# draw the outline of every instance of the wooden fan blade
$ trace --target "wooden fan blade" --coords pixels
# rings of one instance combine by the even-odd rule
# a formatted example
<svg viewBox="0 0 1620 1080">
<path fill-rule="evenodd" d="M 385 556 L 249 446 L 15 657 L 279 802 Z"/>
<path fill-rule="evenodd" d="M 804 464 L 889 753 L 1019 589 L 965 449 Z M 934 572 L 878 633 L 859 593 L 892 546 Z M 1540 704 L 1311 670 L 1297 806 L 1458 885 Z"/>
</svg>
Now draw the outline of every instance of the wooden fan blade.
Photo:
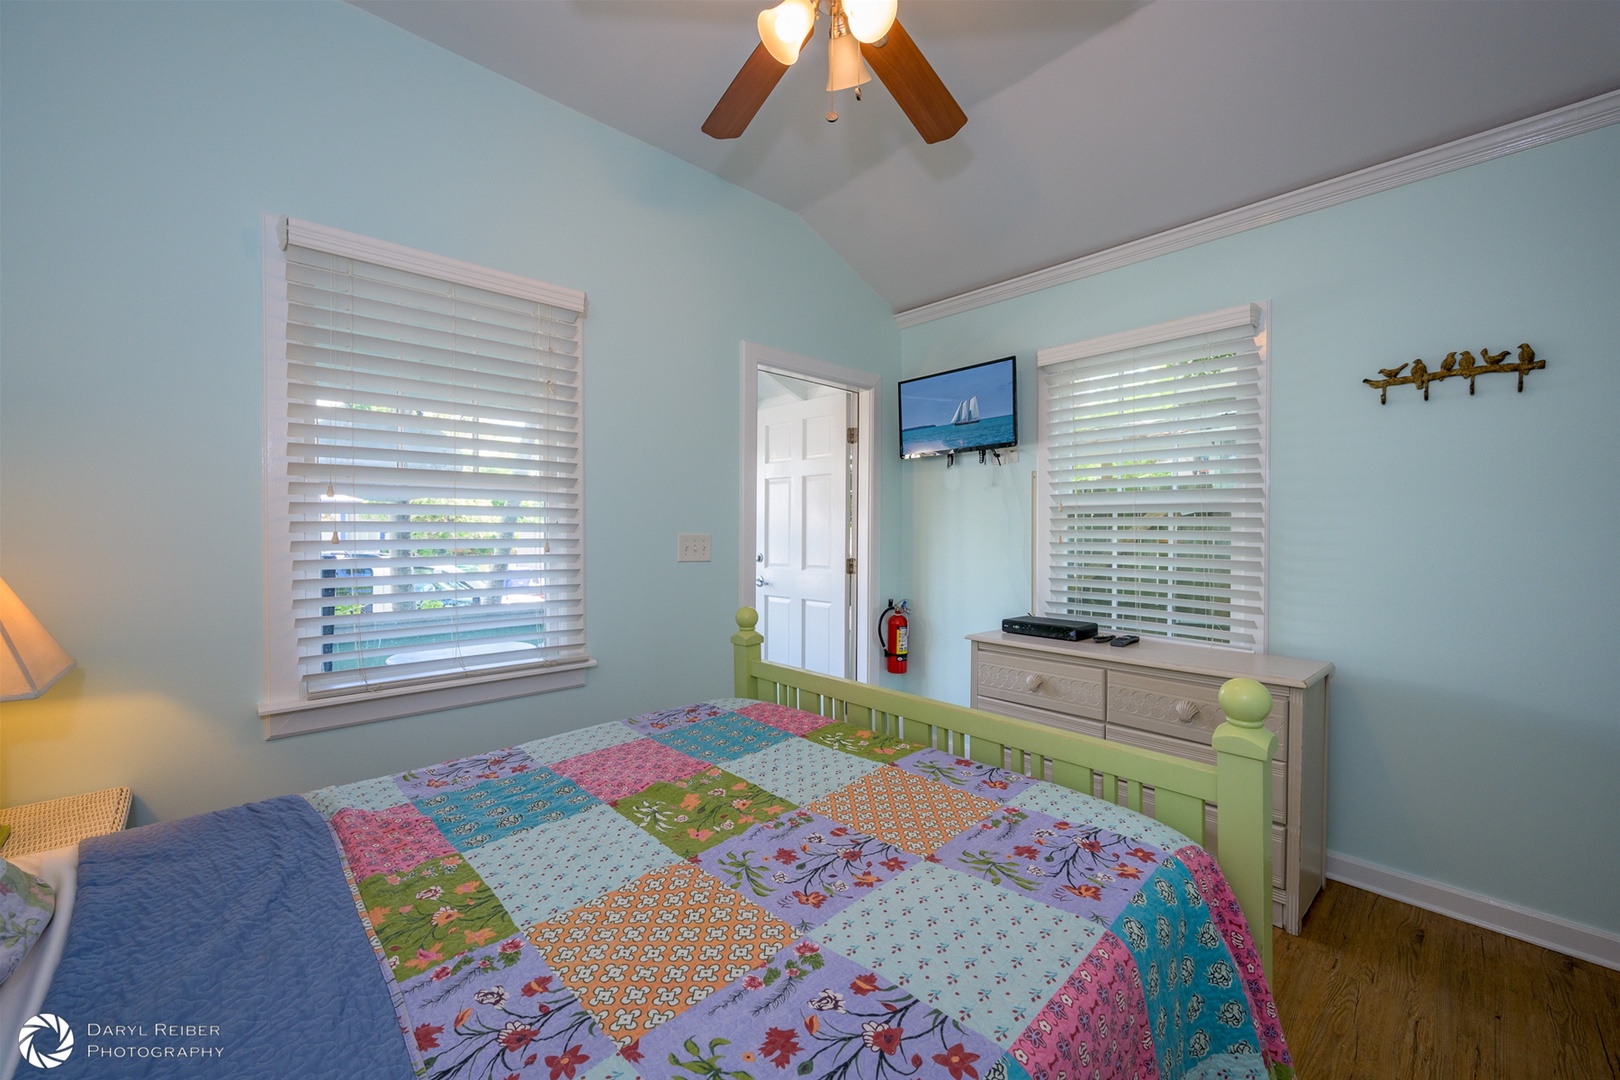
<svg viewBox="0 0 1620 1080">
<path fill-rule="evenodd" d="M 930 144 L 949 139 L 965 125 L 967 116 L 901 24 L 896 20 L 882 44 L 861 44 L 862 56 L 881 80 L 926 142 Z"/>
<path fill-rule="evenodd" d="M 771 55 L 764 45 L 760 44 L 754 50 L 702 126 L 702 132 L 716 139 L 730 139 L 740 137 L 788 69 Z"/>
</svg>

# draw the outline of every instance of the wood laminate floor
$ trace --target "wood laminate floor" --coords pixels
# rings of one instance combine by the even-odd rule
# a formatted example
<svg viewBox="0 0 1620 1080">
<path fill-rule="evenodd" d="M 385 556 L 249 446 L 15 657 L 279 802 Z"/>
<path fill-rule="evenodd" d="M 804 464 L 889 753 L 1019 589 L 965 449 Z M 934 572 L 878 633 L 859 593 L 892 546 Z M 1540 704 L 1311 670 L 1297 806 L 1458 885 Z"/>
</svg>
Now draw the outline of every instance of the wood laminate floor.
<svg viewBox="0 0 1620 1080">
<path fill-rule="evenodd" d="M 1620 973 L 1330 880 L 1311 908 L 1297 938 L 1275 929 L 1275 990 L 1280 1017 L 1301 1080 L 1384 1078 L 1499 1080 L 1620 1080 Z"/>
</svg>

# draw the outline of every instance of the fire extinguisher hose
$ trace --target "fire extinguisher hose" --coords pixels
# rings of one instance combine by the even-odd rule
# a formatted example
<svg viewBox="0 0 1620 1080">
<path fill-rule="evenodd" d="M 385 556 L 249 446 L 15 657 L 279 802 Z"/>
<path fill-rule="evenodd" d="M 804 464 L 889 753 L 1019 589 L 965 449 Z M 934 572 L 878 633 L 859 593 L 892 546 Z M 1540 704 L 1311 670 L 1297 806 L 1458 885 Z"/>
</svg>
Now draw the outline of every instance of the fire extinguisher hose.
<svg viewBox="0 0 1620 1080">
<path fill-rule="evenodd" d="M 889 613 L 898 611 L 891 598 L 877 619 L 877 636 L 885 659 L 891 658 L 893 654 L 889 652 L 888 647 L 887 628 L 885 620 Z"/>
<path fill-rule="evenodd" d="M 888 640 L 886 618 L 891 612 L 898 616 L 905 617 L 909 615 L 908 600 L 902 599 L 897 605 L 891 597 L 877 619 L 877 634 L 884 657 L 888 659 L 905 655 L 901 653 L 891 653 L 888 648 Z"/>
</svg>

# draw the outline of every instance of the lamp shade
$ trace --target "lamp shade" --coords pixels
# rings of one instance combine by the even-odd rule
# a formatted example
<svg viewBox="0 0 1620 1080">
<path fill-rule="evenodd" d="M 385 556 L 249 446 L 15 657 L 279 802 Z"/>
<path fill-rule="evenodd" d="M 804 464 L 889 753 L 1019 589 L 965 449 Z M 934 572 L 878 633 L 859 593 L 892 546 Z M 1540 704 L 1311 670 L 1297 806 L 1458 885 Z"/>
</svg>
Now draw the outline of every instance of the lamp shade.
<svg viewBox="0 0 1620 1080">
<path fill-rule="evenodd" d="M 782 64 L 790 66 L 795 62 L 815 22 L 816 10 L 810 0 L 783 0 L 779 4 L 760 13 L 757 22 L 759 34 L 762 42 L 774 58 Z"/>
<path fill-rule="evenodd" d="M 50 688 L 75 663 L 4 581 L 0 578 L 0 701 L 11 701 L 38 697 Z"/>
<path fill-rule="evenodd" d="M 860 42 L 871 44 L 878 42 L 887 35 L 895 20 L 897 12 L 897 0 L 842 0 L 842 8 L 847 20 L 850 33 Z"/>
<path fill-rule="evenodd" d="M 829 44 L 829 76 L 827 86 L 829 92 L 857 87 L 869 81 L 871 77 L 862 58 L 858 41 L 849 33 L 831 37 Z"/>
</svg>

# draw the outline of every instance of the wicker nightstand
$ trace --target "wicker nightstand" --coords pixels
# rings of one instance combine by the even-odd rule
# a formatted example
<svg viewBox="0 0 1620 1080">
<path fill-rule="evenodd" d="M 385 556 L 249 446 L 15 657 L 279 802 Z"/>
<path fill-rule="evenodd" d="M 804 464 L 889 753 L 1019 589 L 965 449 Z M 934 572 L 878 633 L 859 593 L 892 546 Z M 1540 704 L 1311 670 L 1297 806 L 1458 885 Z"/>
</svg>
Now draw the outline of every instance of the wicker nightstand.
<svg viewBox="0 0 1620 1080">
<path fill-rule="evenodd" d="M 0 824 L 11 826 L 12 831 L 0 851 L 0 855 L 11 857 L 76 843 L 85 839 L 122 830 L 126 825 L 131 805 L 132 793 L 129 787 L 117 787 L 100 791 L 0 809 Z"/>
</svg>

